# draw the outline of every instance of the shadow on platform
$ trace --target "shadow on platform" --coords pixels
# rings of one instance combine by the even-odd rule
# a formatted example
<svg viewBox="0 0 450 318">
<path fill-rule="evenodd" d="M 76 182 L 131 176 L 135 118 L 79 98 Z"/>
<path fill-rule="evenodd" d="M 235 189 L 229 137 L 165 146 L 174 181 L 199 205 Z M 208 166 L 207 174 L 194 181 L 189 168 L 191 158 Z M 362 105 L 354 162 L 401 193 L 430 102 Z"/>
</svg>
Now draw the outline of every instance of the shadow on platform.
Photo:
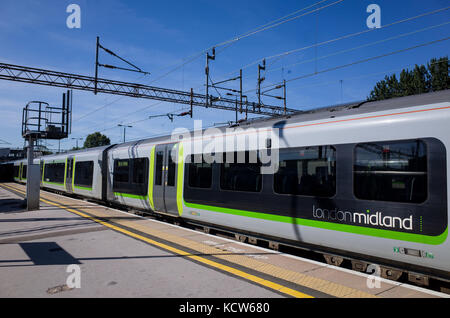
<svg viewBox="0 0 450 318">
<path fill-rule="evenodd" d="M 0 199 L 0 213 L 11 213 L 22 212 L 26 211 L 26 201 L 23 199 Z"/>
<path fill-rule="evenodd" d="M 38 242 L 34 243 L 19 243 L 20 246 L 34 264 L 35 265 L 62 265 L 81 264 L 80 262 L 56 243 L 54 242 Z"/>
</svg>

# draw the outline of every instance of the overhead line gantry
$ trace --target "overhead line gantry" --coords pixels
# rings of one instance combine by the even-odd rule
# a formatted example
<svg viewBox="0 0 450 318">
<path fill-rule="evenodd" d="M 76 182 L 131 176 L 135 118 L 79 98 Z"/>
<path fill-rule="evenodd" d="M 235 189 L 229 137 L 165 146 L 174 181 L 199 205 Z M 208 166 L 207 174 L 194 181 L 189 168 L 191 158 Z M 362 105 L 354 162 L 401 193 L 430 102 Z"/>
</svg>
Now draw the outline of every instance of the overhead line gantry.
<svg viewBox="0 0 450 318">
<path fill-rule="evenodd" d="M 0 63 L 0 80 L 4 80 L 57 87 L 75 90 L 81 90 L 109 94 L 126 96 L 136 98 L 142 98 L 174 103 L 189 105 L 191 106 L 191 112 L 193 106 L 235 111 L 236 107 L 236 99 L 221 97 L 213 97 L 208 101 L 207 95 L 196 93 L 192 91 L 182 91 L 113 80 L 48 70 L 10 64 Z M 245 107 L 249 113 L 268 116 L 280 116 L 286 114 L 288 115 L 298 111 L 294 109 L 284 109 L 284 107 L 274 106 L 245 101 L 241 103 L 241 107 Z"/>
</svg>

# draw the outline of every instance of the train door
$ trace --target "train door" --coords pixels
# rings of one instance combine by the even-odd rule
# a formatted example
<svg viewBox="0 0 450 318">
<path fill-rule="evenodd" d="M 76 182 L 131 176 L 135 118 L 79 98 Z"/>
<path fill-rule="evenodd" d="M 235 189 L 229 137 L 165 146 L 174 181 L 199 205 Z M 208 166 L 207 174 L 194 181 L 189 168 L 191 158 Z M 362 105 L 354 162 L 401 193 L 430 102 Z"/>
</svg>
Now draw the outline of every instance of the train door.
<svg viewBox="0 0 450 318">
<path fill-rule="evenodd" d="M 66 172 L 65 188 L 68 193 L 73 193 L 72 184 L 74 160 L 74 159 L 73 155 L 72 157 L 68 157 L 67 161 Z"/>
<path fill-rule="evenodd" d="M 178 215 L 177 198 L 177 176 L 178 168 L 176 163 L 178 156 L 178 144 L 170 144 L 168 145 L 160 145 L 156 146 L 155 151 L 154 168 L 153 189 L 153 197 L 155 209 L 157 211 Z"/>
</svg>

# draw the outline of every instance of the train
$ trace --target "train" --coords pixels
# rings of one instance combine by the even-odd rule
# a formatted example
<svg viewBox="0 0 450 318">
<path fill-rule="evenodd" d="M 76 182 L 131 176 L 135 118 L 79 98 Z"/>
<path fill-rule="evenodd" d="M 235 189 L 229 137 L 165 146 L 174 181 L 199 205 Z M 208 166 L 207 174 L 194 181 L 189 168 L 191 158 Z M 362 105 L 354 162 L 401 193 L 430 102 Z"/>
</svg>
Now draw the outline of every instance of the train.
<svg viewBox="0 0 450 318">
<path fill-rule="evenodd" d="M 279 117 L 258 119 L 211 130 L 204 129 L 174 141 L 172 135 L 36 158 L 34 163 L 41 166 L 41 188 L 168 217 L 187 223 L 231 233 L 242 240 L 248 239 L 268 242 L 271 247 L 290 246 L 323 254 L 328 263 L 338 266 L 348 260 L 354 270 L 365 271 L 369 264 L 379 264 L 383 277 L 396 280 L 407 275 L 409 281 L 428 286 L 430 279 L 450 282 L 450 243 L 448 239 L 449 205 L 450 90 L 425 94 L 327 107 Z M 277 146 L 271 136 L 255 146 L 247 142 L 237 143 L 231 151 L 225 149 L 208 152 L 204 144 L 211 140 L 235 138 L 269 130 L 277 132 Z M 260 159 L 250 160 L 250 154 L 277 149 L 278 154 L 273 173 L 260 173 L 265 165 Z M 26 160 L 14 162 L 14 178 L 16 182 L 26 182 Z M 206 160 L 207 154 L 220 158 L 246 157 L 246 161 Z"/>
</svg>

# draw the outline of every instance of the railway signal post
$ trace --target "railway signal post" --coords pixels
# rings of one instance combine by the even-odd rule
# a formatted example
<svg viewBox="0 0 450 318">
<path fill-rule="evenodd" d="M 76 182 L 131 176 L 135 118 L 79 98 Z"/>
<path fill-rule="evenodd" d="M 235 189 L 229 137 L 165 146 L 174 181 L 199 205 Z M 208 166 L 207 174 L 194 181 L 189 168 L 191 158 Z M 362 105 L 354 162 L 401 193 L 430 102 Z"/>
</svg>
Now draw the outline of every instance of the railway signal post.
<svg viewBox="0 0 450 318">
<path fill-rule="evenodd" d="M 63 95 L 62 106 L 58 107 L 51 106 L 47 103 L 39 101 L 35 101 L 29 102 L 23 110 L 22 119 L 22 136 L 28 141 L 27 158 L 27 164 L 22 171 L 26 173 L 27 191 L 26 199 L 27 201 L 27 211 L 39 210 L 40 194 L 40 184 L 43 179 L 40 163 L 34 163 L 34 146 L 38 139 L 45 139 L 60 140 L 68 137 L 71 129 L 72 92 L 69 91 Z"/>
</svg>

